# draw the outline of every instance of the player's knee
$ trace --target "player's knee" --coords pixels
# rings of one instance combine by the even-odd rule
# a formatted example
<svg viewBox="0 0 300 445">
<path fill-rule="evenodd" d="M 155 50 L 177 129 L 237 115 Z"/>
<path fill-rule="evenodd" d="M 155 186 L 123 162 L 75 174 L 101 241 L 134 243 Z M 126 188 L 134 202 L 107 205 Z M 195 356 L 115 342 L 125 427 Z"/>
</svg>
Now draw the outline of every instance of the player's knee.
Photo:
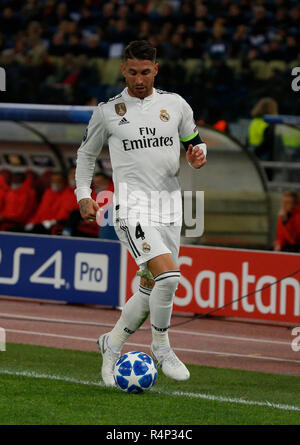
<svg viewBox="0 0 300 445">
<path fill-rule="evenodd" d="M 171 294 L 174 294 L 178 286 L 180 279 L 180 271 L 178 270 L 175 270 L 166 272 L 163 273 L 158 275 L 154 278 L 155 282 L 155 286 L 163 287 L 164 288 L 169 289 Z"/>
</svg>

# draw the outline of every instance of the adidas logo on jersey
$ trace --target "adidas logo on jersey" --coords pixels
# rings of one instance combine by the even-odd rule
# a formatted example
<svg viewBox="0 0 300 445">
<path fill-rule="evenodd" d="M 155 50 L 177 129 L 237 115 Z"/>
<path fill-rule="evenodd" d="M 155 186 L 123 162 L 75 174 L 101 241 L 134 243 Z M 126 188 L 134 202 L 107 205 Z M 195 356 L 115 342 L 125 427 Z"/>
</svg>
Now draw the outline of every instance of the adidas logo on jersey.
<svg viewBox="0 0 300 445">
<path fill-rule="evenodd" d="M 125 117 L 121 119 L 118 125 L 121 125 L 130 123 Z"/>
</svg>

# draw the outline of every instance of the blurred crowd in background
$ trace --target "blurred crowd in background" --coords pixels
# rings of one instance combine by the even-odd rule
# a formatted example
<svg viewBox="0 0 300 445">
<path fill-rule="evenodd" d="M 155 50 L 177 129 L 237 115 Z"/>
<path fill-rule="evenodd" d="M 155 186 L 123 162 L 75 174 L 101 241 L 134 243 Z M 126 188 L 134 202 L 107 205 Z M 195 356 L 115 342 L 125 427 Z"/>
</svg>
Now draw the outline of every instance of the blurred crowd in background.
<svg viewBox="0 0 300 445">
<path fill-rule="evenodd" d="M 300 99 L 291 88 L 291 66 L 300 66 L 300 4 L 295 0 L 120 0 L 22 0 L 0 0 L 0 65 L 7 70 L 7 91 L 1 95 L 1 101 L 10 102 L 73 104 L 95 104 L 117 94 L 124 86 L 122 76 L 118 75 L 116 83 L 106 82 L 96 61 L 100 59 L 107 61 L 120 58 L 124 47 L 130 40 L 147 39 L 157 48 L 160 68 L 156 83 L 156 87 L 180 93 L 189 101 L 195 112 L 196 119 L 211 124 L 220 119 L 232 121 L 242 117 L 249 117 L 251 108 L 263 96 L 273 97 L 278 102 L 280 114 L 298 114 L 300 110 Z M 106 78 L 113 78 L 108 71 Z"/>
<path fill-rule="evenodd" d="M 112 197 L 114 189 L 111 174 L 107 169 L 103 169 L 95 174 L 91 185 L 92 189 L 92 197 L 98 204 L 100 208 L 95 222 L 86 222 L 82 220 L 75 195 L 75 166 L 69 169 L 67 176 L 63 171 L 45 170 L 41 176 L 30 170 L 25 172 L 19 171 L 12 172 L 7 169 L 0 170 L 0 231 L 41 234 L 89 237 L 96 237 L 108 239 L 117 239 L 112 223 Z M 107 220 L 111 224 L 106 224 Z"/>
</svg>

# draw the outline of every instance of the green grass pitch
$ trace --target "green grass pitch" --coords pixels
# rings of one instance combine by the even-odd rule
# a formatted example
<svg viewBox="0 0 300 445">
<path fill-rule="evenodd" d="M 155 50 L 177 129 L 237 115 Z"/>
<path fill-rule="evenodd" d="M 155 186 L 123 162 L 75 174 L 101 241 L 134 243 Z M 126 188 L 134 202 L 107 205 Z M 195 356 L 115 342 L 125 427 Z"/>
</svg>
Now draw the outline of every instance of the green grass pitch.
<svg viewBox="0 0 300 445">
<path fill-rule="evenodd" d="M 237 424 L 246 425 L 300 424 L 300 377 L 189 365 L 191 376 L 189 381 L 182 383 L 172 381 L 159 372 L 158 381 L 154 388 L 147 393 L 136 395 L 129 395 L 115 388 L 105 388 L 100 384 L 100 355 L 96 352 L 86 352 L 17 344 L 7 344 L 7 352 L 0 352 L 0 425 L 28 424 L 61 425 L 65 424 L 132 425 L 170 425 Z"/>
</svg>

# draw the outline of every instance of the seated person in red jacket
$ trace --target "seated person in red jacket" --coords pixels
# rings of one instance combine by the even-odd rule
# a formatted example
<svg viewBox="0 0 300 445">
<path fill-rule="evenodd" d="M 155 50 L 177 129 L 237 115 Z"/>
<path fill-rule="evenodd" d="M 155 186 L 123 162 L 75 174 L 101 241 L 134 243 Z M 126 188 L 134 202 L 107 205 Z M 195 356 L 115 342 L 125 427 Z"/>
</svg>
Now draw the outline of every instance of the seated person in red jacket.
<svg viewBox="0 0 300 445">
<path fill-rule="evenodd" d="M 78 209 L 78 205 L 74 191 L 75 189 L 75 171 L 76 171 L 75 167 L 69 168 L 68 177 L 68 181 L 66 186 L 63 191 L 60 202 L 60 208 L 56 216 L 56 220 L 63 224 L 67 220 L 69 216 L 72 211 Z"/>
<path fill-rule="evenodd" d="M 49 188 L 45 191 L 35 214 L 30 219 L 25 227 L 25 230 L 32 233 L 49 234 L 51 233 L 51 228 L 65 212 L 62 211 L 63 205 L 63 198 L 66 188 L 66 182 L 62 172 L 53 172 L 51 178 L 51 183 Z"/>
<path fill-rule="evenodd" d="M 281 208 L 278 214 L 277 230 L 276 237 L 274 243 L 274 251 L 292 251 L 296 252 L 300 251 L 300 214 L 299 201 L 297 193 L 293 191 L 287 191 L 283 193 Z"/>
<path fill-rule="evenodd" d="M 0 213 L 0 229 L 8 231 L 24 231 L 24 225 L 35 210 L 36 206 L 36 197 L 35 192 L 32 186 L 32 178 L 29 177 L 25 179 L 25 174 L 21 172 L 17 172 L 12 174 L 12 180 L 11 184 L 6 190 L 2 209 Z"/>
<path fill-rule="evenodd" d="M 96 237 L 98 236 L 99 228 L 97 221 L 91 222 L 83 221 L 81 217 L 76 199 L 75 194 L 74 194 L 74 198 L 76 203 L 76 207 L 70 214 L 68 219 L 65 223 L 65 226 L 61 234 L 65 236 L 69 236 Z M 96 200 L 98 193 L 106 189 L 112 183 L 111 179 L 102 172 L 95 174 L 93 178 L 92 185 L 92 198 Z"/>
<path fill-rule="evenodd" d="M 61 197 L 61 206 L 56 218 L 57 222 L 51 229 L 51 233 L 55 235 L 70 235 L 74 224 L 77 226 L 81 221 L 77 215 L 79 211 L 77 202 L 76 197 L 74 192 L 75 188 L 75 175 L 76 167 L 71 167 L 68 173 L 68 183 Z"/>
</svg>

